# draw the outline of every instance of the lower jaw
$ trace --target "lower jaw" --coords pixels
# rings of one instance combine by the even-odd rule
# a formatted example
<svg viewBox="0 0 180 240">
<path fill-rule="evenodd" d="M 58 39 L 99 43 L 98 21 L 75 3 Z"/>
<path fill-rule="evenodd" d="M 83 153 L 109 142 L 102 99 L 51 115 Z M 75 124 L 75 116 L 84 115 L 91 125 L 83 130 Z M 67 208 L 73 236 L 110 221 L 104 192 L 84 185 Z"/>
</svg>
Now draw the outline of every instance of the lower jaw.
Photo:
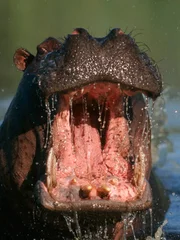
<svg viewBox="0 0 180 240">
<path fill-rule="evenodd" d="M 52 211 L 59 211 L 62 213 L 66 213 L 74 211 L 79 212 L 113 212 L 127 212 L 142 211 L 151 208 L 152 204 L 152 198 L 151 189 L 149 183 L 145 181 L 142 190 L 142 192 L 133 200 L 123 202 L 119 201 L 107 200 L 83 200 L 75 202 L 61 202 L 52 198 L 47 190 L 46 186 L 45 185 L 42 181 L 38 181 L 36 184 L 35 192 L 36 198 L 38 205 L 39 205 L 45 209 Z"/>
</svg>

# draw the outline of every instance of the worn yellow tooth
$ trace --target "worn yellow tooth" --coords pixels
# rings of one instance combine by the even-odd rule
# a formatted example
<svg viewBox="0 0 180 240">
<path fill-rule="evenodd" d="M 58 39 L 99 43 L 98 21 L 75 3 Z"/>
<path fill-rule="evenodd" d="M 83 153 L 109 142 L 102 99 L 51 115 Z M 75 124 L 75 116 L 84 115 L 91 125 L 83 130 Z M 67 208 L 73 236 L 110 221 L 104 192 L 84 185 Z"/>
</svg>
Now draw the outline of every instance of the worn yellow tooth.
<svg viewBox="0 0 180 240">
<path fill-rule="evenodd" d="M 111 180 L 110 178 L 109 183 L 116 186 L 117 184 L 118 186 L 118 179 L 114 178 L 112 179 Z"/>
<path fill-rule="evenodd" d="M 106 185 L 103 185 L 97 189 L 97 193 L 100 198 L 103 198 L 108 197 L 108 196 L 110 192 L 110 188 Z"/>
<path fill-rule="evenodd" d="M 70 181 L 70 185 L 75 185 L 77 182 L 78 181 L 74 178 Z"/>
<path fill-rule="evenodd" d="M 79 192 L 79 196 L 82 198 L 88 198 L 90 193 L 92 189 L 92 186 L 90 185 L 83 185 L 85 186 L 81 186 Z"/>
</svg>

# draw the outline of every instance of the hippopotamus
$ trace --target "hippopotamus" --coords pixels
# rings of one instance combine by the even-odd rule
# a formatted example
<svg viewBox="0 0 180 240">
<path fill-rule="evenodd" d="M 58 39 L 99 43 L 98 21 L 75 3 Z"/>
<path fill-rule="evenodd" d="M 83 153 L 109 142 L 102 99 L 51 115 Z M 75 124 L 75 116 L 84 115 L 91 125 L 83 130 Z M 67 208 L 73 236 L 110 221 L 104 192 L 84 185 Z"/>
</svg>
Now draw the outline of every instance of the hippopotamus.
<svg viewBox="0 0 180 240">
<path fill-rule="evenodd" d="M 1 225 L 0 235 L 6 239 L 111 239 L 130 239 L 136 237 L 143 239 L 153 232 L 153 226 L 160 223 L 163 219 L 166 207 L 162 208 L 159 203 L 163 196 L 160 184 L 151 172 L 151 129 L 148 111 L 148 99 L 155 101 L 162 91 L 162 80 L 156 64 L 138 46 L 130 34 L 126 34 L 120 29 L 112 29 L 107 36 L 100 38 L 92 37 L 85 29 L 77 28 L 62 42 L 55 38 L 50 37 L 37 46 L 37 52 L 35 56 L 22 47 L 14 53 L 14 65 L 23 72 L 23 77 L 18 87 L 17 92 L 8 109 L 0 129 L 0 141 Z"/>
</svg>

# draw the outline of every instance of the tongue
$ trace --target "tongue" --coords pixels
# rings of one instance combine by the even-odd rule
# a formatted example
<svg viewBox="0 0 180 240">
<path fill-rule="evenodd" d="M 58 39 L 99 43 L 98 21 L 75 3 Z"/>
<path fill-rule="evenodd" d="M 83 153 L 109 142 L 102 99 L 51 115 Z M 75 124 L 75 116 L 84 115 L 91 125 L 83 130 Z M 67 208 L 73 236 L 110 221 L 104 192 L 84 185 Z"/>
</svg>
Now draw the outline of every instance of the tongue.
<svg viewBox="0 0 180 240">
<path fill-rule="evenodd" d="M 132 169 L 130 165 L 127 160 L 127 157 L 130 150 L 129 128 L 128 123 L 124 116 L 123 103 L 122 99 L 118 98 L 114 100 L 108 102 L 108 107 L 110 111 L 110 116 L 108 128 L 106 132 L 106 143 L 104 147 L 103 154 L 103 159 L 109 173 L 119 176 L 119 179 L 128 179 L 128 180 L 132 178 Z"/>
<path fill-rule="evenodd" d="M 104 172 L 105 171 L 105 167 L 103 163 L 103 162 L 100 137 L 99 133 L 97 129 L 97 116 L 87 114 L 87 112 L 83 112 L 82 109 L 80 109 L 76 107 L 75 111 L 73 113 L 75 117 L 74 120 L 74 128 L 73 132 L 74 142 L 74 153 L 76 161 L 76 165 L 74 170 L 77 177 L 81 178 L 82 176 L 92 181 L 95 178 L 100 178 Z M 93 122 L 96 127 L 95 126 L 93 128 Z"/>
<path fill-rule="evenodd" d="M 75 144 L 75 151 L 76 163 L 75 172 L 78 177 L 85 176 L 83 177 L 87 176 L 87 178 L 92 180 L 92 178 L 99 178 L 102 174 L 104 171 L 103 161 L 102 157 L 101 148 L 100 137 L 98 132 L 97 129 L 91 127 L 88 123 L 86 123 L 75 127 L 74 131 L 74 135 L 76 139 Z"/>
</svg>

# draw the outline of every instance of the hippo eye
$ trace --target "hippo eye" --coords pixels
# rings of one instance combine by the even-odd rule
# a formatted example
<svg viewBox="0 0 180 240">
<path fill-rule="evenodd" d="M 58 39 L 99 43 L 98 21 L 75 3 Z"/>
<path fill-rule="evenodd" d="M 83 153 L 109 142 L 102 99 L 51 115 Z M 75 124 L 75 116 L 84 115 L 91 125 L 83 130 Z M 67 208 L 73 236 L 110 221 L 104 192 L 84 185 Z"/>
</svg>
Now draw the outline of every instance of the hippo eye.
<svg viewBox="0 0 180 240">
<path fill-rule="evenodd" d="M 46 49 L 42 47 L 38 47 L 37 50 L 37 54 L 39 55 L 43 55 L 47 53 L 47 50 Z"/>
<path fill-rule="evenodd" d="M 48 38 L 40 44 L 37 47 L 37 57 L 40 56 L 40 57 L 45 55 L 50 52 L 60 49 L 61 45 L 61 44 L 57 39 L 50 37 Z"/>
</svg>

